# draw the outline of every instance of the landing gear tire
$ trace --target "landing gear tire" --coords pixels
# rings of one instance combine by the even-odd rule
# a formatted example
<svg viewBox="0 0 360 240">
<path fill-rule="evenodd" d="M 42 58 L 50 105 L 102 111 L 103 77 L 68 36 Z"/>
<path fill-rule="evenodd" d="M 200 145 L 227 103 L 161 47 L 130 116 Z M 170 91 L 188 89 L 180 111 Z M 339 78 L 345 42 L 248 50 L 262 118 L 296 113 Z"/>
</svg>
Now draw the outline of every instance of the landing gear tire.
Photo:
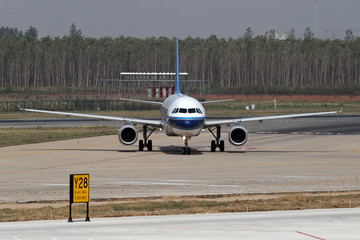
<svg viewBox="0 0 360 240">
<path fill-rule="evenodd" d="M 219 145 L 220 151 L 220 152 L 224 152 L 225 149 L 224 142 L 222 139 L 220 142 L 220 147 Z"/>
<path fill-rule="evenodd" d="M 191 148 L 187 147 L 183 147 L 182 150 L 182 154 L 185 155 L 190 155 L 191 153 Z"/>
<path fill-rule="evenodd" d="M 139 151 L 143 151 L 144 149 L 144 144 L 143 140 L 139 140 Z"/>
<path fill-rule="evenodd" d="M 215 140 L 212 140 L 211 143 L 211 152 L 215 152 L 216 148 L 216 145 Z"/>
<path fill-rule="evenodd" d="M 152 151 L 152 140 L 148 140 L 148 146 L 147 147 L 148 151 Z"/>
</svg>

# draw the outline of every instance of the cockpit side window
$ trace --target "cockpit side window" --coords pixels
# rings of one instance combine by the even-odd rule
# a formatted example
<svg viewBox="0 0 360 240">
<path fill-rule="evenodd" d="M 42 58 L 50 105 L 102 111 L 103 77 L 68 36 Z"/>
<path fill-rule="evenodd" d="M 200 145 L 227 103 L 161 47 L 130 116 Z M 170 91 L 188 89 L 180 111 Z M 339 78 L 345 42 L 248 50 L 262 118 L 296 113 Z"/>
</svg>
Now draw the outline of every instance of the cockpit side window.
<svg viewBox="0 0 360 240">
<path fill-rule="evenodd" d="M 179 110 L 179 108 L 175 108 L 172 112 L 172 114 L 177 113 Z"/>
<path fill-rule="evenodd" d="M 179 113 L 187 113 L 187 109 L 183 108 L 180 108 L 179 111 Z"/>
<path fill-rule="evenodd" d="M 189 108 L 188 111 L 188 113 L 195 113 L 195 111 L 196 113 L 195 108 Z"/>
<path fill-rule="evenodd" d="M 200 114 L 202 114 L 202 111 L 198 108 L 196 108 L 196 112 Z"/>
</svg>

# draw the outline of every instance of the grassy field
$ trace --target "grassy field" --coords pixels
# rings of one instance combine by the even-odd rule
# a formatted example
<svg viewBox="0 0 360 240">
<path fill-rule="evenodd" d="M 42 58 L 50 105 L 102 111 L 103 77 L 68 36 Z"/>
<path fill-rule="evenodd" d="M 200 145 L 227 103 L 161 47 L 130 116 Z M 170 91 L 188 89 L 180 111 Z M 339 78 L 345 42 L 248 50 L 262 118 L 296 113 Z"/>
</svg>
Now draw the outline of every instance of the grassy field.
<svg viewBox="0 0 360 240">
<path fill-rule="evenodd" d="M 90 202 L 90 218 L 138 216 L 161 215 L 192 214 L 205 213 L 242 212 L 262 211 L 287 210 L 319 209 L 324 208 L 355 208 L 360 207 L 360 192 L 334 192 L 332 193 L 299 193 L 277 194 L 232 195 L 173 197 L 106 200 L 97 201 L 95 200 Z M 21 204 L 13 203 L 0 204 L 0 222 L 17 221 L 43 220 L 68 219 L 69 215 L 68 201 L 59 201 L 57 202 L 45 202 Z M 72 214 L 74 219 L 85 219 L 86 213 L 86 204 L 74 204 Z"/>
</svg>

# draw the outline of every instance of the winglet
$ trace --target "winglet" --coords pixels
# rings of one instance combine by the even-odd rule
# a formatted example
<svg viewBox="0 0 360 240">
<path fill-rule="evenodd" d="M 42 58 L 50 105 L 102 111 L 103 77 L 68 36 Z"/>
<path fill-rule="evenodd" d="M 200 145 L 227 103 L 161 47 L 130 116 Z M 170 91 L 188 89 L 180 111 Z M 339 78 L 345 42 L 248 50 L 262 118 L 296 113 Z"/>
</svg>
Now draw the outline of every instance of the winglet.
<svg viewBox="0 0 360 240">
<path fill-rule="evenodd" d="M 175 94 L 179 95 L 181 94 L 180 90 L 180 86 L 179 71 L 179 62 L 178 45 L 178 39 L 176 39 L 176 69 L 175 82 L 176 84 L 175 89 L 176 87 L 175 92 Z"/>
</svg>

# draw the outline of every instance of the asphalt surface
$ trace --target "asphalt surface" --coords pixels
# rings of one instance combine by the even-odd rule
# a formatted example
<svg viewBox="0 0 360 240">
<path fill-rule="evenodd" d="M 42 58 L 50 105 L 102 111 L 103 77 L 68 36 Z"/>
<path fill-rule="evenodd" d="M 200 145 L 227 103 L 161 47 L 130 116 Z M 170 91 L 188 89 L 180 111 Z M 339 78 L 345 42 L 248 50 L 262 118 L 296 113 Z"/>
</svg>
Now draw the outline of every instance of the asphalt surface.
<svg viewBox="0 0 360 240">
<path fill-rule="evenodd" d="M 67 224 L 66 220 L 10 223 L 0 223 L 0 240 L 25 240 L 30 239 L 45 240 L 61 240 L 65 239 L 80 240 L 108 240 L 169 239 L 271 239 L 328 240 L 359 239 L 360 233 L 359 223 L 360 219 L 360 209 L 332 209 L 328 210 L 316 210 L 259 212 L 243 213 L 211 214 L 164 216 L 93 219 L 89 222 L 81 221 Z"/>
<path fill-rule="evenodd" d="M 246 144 L 239 147 L 228 144 L 226 130 L 222 136 L 226 143 L 225 152 L 210 153 L 210 141 L 214 138 L 207 131 L 191 139 L 192 155 L 181 155 L 182 140 L 178 137 L 169 137 L 161 132 L 156 132 L 151 137 L 155 150 L 151 152 L 137 152 L 138 145 L 125 146 L 120 144 L 116 135 L 7 147 L 1 148 L 0 165 L 0 202 L 17 202 L 59 200 L 68 200 L 68 175 L 74 173 L 90 173 L 91 183 L 91 198 L 148 197 L 170 195 L 193 195 L 288 192 L 309 191 L 360 190 L 360 160 L 360 144 L 356 124 L 360 118 L 356 117 L 314 118 L 299 119 L 295 121 L 288 119 L 277 121 L 268 121 L 261 124 L 257 123 L 248 126 L 252 131 Z M 310 125 L 315 126 L 309 131 L 298 131 Z M 291 124 L 294 129 L 288 129 Z"/>
</svg>

